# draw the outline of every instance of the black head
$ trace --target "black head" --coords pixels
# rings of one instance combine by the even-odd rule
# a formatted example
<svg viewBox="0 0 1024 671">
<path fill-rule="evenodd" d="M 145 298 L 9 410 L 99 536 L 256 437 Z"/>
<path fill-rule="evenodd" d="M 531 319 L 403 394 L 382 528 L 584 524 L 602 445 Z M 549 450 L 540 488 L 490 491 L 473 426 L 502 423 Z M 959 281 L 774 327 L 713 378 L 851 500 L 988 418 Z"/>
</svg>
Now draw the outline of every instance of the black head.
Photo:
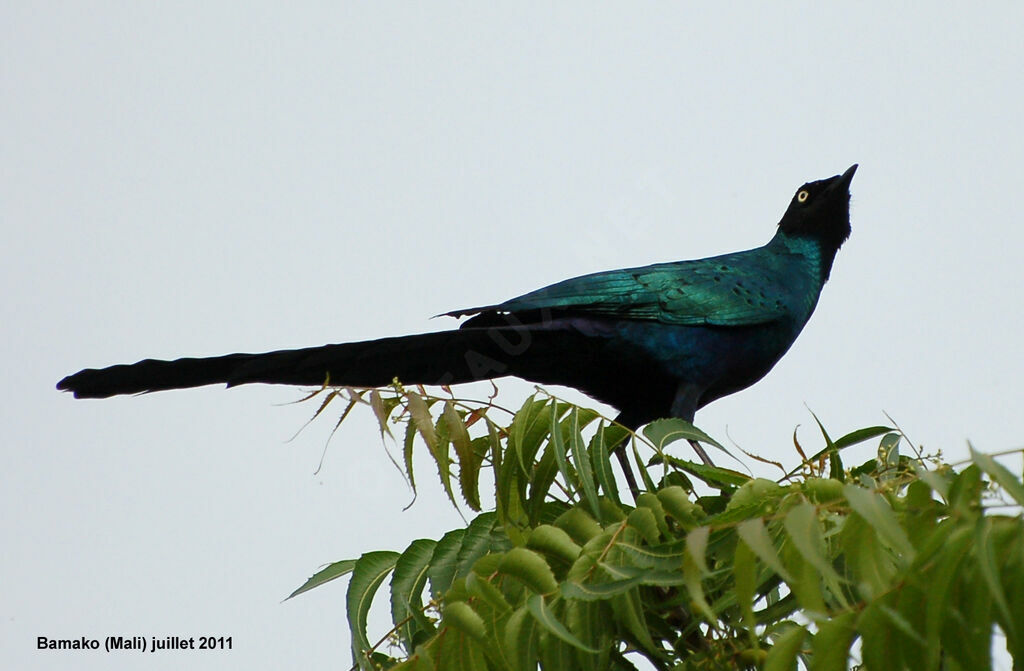
<svg viewBox="0 0 1024 671">
<path fill-rule="evenodd" d="M 797 191 L 779 224 L 780 229 L 788 235 L 814 238 L 819 241 L 829 268 L 836 252 L 849 236 L 850 232 L 849 207 L 850 196 L 849 185 L 858 166 L 854 164 L 845 173 L 825 179 L 804 184 Z"/>
</svg>

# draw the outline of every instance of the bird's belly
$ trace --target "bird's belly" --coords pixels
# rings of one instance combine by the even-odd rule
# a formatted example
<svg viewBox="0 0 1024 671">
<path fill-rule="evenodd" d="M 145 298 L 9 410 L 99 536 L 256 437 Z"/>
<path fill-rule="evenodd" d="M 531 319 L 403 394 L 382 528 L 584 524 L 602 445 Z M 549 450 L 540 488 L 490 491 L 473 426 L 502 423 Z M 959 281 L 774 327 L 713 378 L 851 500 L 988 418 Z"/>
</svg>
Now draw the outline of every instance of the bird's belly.
<svg viewBox="0 0 1024 671">
<path fill-rule="evenodd" d="M 642 323 L 619 324 L 626 340 L 637 344 L 662 372 L 681 382 L 691 384 L 703 390 L 698 405 L 702 406 L 718 398 L 748 387 L 768 373 L 788 349 L 800 330 L 780 324 L 743 327 L 697 327 Z"/>
</svg>

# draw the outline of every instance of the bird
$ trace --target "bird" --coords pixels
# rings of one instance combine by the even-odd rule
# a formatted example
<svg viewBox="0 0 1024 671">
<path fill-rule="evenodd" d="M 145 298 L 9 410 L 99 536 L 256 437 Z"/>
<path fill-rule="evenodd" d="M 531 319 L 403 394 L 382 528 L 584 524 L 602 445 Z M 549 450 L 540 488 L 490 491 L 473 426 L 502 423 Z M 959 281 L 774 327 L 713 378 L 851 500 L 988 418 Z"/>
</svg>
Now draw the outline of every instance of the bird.
<svg viewBox="0 0 1024 671">
<path fill-rule="evenodd" d="M 205 358 L 150 359 L 98 369 L 85 369 L 61 379 L 56 387 L 82 399 L 223 384 L 230 386 L 255 383 L 313 386 L 381 387 L 394 383 L 446 385 L 512 376 L 537 383 L 570 386 L 618 410 L 617 422 L 634 430 L 658 418 L 675 417 L 692 423 L 697 410 L 716 400 L 746 388 L 763 378 L 790 348 L 814 311 L 839 249 L 850 235 L 850 184 L 858 166 L 854 164 L 842 174 L 804 184 L 795 191 L 770 240 L 761 247 L 716 256 L 594 273 L 568 279 L 500 303 L 448 311 L 444 316 L 468 319 L 452 330 L 261 353 L 237 353 Z"/>
</svg>

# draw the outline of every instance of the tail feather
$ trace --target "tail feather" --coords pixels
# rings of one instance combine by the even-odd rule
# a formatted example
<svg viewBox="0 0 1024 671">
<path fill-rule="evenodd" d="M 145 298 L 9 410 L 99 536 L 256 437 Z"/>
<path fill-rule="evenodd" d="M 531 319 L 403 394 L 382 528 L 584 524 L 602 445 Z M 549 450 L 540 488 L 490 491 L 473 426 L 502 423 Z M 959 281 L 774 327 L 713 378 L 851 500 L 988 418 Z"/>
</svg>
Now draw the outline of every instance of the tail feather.
<svg viewBox="0 0 1024 671">
<path fill-rule="evenodd" d="M 450 384 L 515 375 L 541 382 L 561 382 L 544 378 L 544 371 L 558 370 L 564 360 L 566 332 L 536 331 L 518 327 L 469 328 L 407 336 L 256 354 L 239 353 L 207 358 L 184 358 L 171 361 L 151 359 L 99 369 L 86 369 L 64 378 L 57 385 L 58 389 L 73 392 L 76 398 L 104 398 L 117 395 L 189 388 L 221 383 L 231 386 L 258 383 L 318 386 L 329 380 L 331 384 L 357 386 L 381 386 L 389 384 L 396 378 L 408 384 Z"/>
</svg>

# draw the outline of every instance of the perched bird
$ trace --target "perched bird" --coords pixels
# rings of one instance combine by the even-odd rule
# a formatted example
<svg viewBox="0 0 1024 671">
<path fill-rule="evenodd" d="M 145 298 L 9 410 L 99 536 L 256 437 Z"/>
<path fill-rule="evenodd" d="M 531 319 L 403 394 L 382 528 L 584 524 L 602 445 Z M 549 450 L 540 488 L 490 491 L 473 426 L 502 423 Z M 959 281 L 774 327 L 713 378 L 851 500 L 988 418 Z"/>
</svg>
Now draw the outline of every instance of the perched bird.
<svg viewBox="0 0 1024 671">
<path fill-rule="evenodd" d="M 804 184 L 796 191 L 771 240 L 762 247 L 708 258 L 602 272 L 569 279 L 501 303 L 445 313 L 452 317 L 473 316 L 455 330 L 254 354 L 244 353 L 169 361 L 148 359 L 132 364 L 82 370 L 61 380 L 56 388 L 73 392 L 76 398 L 96 398 L 225 383 L 229 386 L 251 383 L 309 385 L 384 386 L 397 378 L 404 383 L 449 384 L 513 376 L 544 384 L 568 385 L 618 409 L 618 421 L 633 429 L 662 416 L 693 420 L 696 411 L 710 402 L 747 387 L 762 378 L 788 350 L 812 314 L 839 249 L 849 235 L 849 187 L 857 165 L 837 176 Z"/>
</svg>

